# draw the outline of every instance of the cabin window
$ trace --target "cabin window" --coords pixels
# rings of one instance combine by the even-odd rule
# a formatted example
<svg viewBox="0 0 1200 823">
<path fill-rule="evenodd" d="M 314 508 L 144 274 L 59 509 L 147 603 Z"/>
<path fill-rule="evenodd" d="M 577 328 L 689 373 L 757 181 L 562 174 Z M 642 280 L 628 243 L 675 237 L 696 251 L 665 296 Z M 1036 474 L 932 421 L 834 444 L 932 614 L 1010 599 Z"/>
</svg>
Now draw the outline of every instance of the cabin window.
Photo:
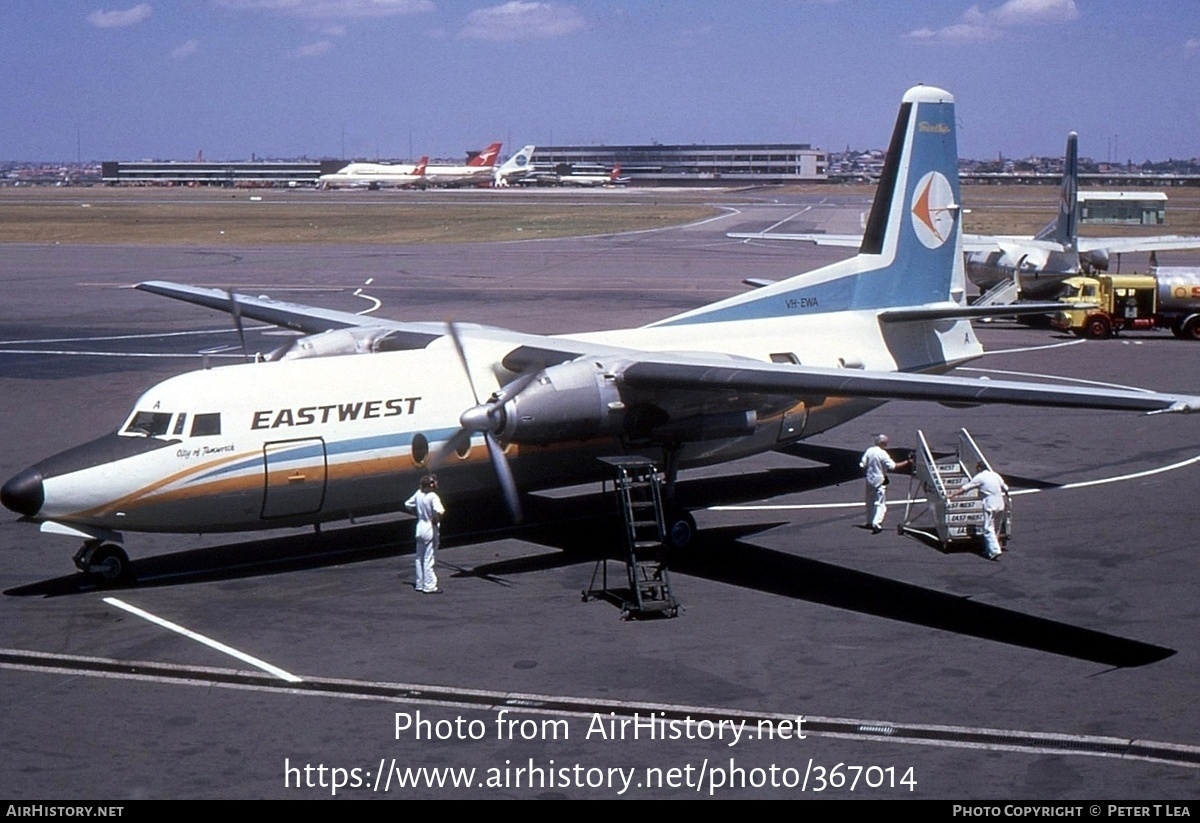
<svg viewBox="0 0 1200 823">
<path fill-rule="evenodd" d="M 140 411 L 135 414 L 125 429 L 125 433 L 141 435 L 148 437 L 161 436 L 167 434 L 173 414 L 168 412 L 152 412 Z"/>
<path fill-rule="evenodd" d="M 221 417 L 220 413 L 206 413 L 194 415 L 191 433 L 191 437 L 220 435 L 221 431 Z"/>
</svg>

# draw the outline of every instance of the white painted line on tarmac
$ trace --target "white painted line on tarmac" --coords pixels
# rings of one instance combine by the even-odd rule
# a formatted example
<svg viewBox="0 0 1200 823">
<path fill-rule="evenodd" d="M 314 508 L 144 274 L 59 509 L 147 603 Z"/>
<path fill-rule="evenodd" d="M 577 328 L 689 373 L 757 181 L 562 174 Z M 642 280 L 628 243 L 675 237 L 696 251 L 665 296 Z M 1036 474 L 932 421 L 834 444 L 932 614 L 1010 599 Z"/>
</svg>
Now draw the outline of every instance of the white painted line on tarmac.
<svg viewBox="0 0 1200 823">
<path fill-rule="evenodd" d="M 292 683 L 304 682 L 300 678 L 268 663 L 231 647 L 133 606 L 113 597 L 105 597 L 102 601 L 162 627 L 175 632 L 249 664 L 285 681 Z"/>
<path fill-rule="evenodd" d="M 773 231 L 777 228 L 789 222 L 799 216 L 811 210 L 814 206 L 810 205 L 780 220 L 764 229 L 761 233 L 765 234 Z"/>
<path fill-rule="evenodd" d="M 1200 454 L 1187 459 L 1167 465 L 1132 473 L 1064 484 L 1051 488 L 1036 488 L 1010 491 L 1010 496 L 1030 495 L 1045 492 L 1052 492 L 1072 490 L 1139 479 L 1188 467 L 1200 463 Z M 705 509 L 713 512 L 730 511 L 793 511 L 850 508 L 861 508 L 864 503 L 860 500 L 853 502 L 809 504 L 756 504 L 715 506 Z M 916 505 L 928 502 L 927 498 L 910 498 L 902 500 L 888 501 L 889 505 Z"/>
</svg>

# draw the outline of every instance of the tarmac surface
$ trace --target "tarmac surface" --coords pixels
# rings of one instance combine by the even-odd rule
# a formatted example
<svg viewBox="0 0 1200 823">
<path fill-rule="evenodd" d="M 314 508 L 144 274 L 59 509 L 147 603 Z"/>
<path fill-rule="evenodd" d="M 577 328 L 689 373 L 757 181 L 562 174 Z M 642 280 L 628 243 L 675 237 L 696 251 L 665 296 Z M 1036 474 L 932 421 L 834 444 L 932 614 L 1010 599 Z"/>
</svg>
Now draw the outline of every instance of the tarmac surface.
<svg viewBox="0 0 1200 823">
<path fill-rule="evenodd" d="M 410 521 L 400 516 L 310 530 L 230 535 L 126 535 L 138 582 L 100 591 L 69 563 L 77 541 L 45 534 L 7 512 L 0 521 L 0 793 L 10 799 L 263 798 L 777 797 L 1002 800 L 1195 799 L 1200 771 L 1200 573 L 1193 542 L 1200 519 L 1200 418 L 894 402 L 806 443 L 813 447 L 684 474 L 679 492 L 702 528 L 695 547 L 673 558 L 673 587 L 685 610 L 677 619 L 625 621 L 609 600 L 581 601 L 600 556 L 618 557 L 621 546 L 599 539 L 600 485 L 528 497 L 529 526 L 513 529 L 489 512 L 450 522 L 439 559 L 444 596 L 413 593 Z M 400 319 L 473 321 L 544 333 L 640 324 L 738 292 L 742 277 L 778 279 L 844 256 L 801 244 L 728 241 L 723 232 L 765 229 L 855 231 L 866 199 L 798 197 L 728 204 L 722 217 L 693 226 L 641 234 L 521 243 L 363 248 L 0 247 L 5 300 L 0 312 L 0 481 L 60 450 L 113 430 L 145 387 L 202 363 L 198 351 L 232 346 L 236 337 L 224 315 L 124 288 L 144 279 L 171 279 L 357 312 L 380 300 L 379 313 Z M 904 448 L 923 430 L 935 448 L 949 449 L 965 426 L 1014 488 L 1014 539 L 998 564 L 967 551 L 944 552 L 894 529 L 904 518 L 909 478 L 893 476 L 887 531 L 863 531 L 858 456 L 878 430 Z M 1041 376 L 1191 393 L 1200 391 L 1200 346 L 1158 332 L 1084 343 L 1048 330 L 1000 322 L 978 327 L 989 354 L 962 373 Z M 257 327 L 248 333 L 251 350 L 275 348 L 277 333 Z"/>
</svg>

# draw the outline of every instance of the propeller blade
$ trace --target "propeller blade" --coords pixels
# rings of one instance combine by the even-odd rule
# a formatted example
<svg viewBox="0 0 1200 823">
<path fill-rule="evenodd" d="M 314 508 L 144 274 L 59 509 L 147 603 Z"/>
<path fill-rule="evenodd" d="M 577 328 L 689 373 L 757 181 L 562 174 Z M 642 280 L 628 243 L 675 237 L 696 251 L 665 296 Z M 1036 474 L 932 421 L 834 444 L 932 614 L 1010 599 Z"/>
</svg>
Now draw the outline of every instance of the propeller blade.
<svg viewBox="0 0 1200 823">
<path fill-rule="evenodd" d="M 500 483 L 507 507 L 514 523 L 520 523 L 523 518 L 517 487 L 508 462 L 498 441 L 489 431 L 485 437 L 493 467 Z"/>
<path fill-rule="evenodd" d="M 244 356 L 247 362 L 251 360 L 247 347 L 241 313 L 240 305 L 237 300 L 236 293 L 231 290 L 226 293 L 228 293 L 230 304 L 230 311 Z"/>
<path fill-rule="evenodd" d="M 469 446 L 472 433 L 465 428 L 460 428 L 453 436 L 449 438 L 435 454 L 430 458 L 429 463 L 431 469 L 436 469 L 442 466 L 452 453 L 464 450 Z"/>
<path fill-rule="evenodd" d="M 523 518 L 516 482 L 502 448 L 490 427 L 490 414 L 506 400 L 516 395 L 528 385 L 540 372 L 523 374 L 500 390 L 501 399 L 491 399 L 487 404 L 481 403 L 471 372 L 460 333 L 455 323 L 447 322 L 448 333 L 451 338 L 475 400 L 476 406 L 466 411 L 461 418 L 462 428 L 447 441 L 434 459 L 437 463 L 448 457 L 450 452 L 466 446 L 473 431 L 483 433 L 492 465 L 514 523 L 520 523 Z"/>
<path fill-rule="evenodd" d="M 479 395 L 474 382 L 466 356 L 464 347 L 457 326 L 454 322 L 450 321 L 446 324 L 450 336 L 454 344 L 461 365 L 466 376 L 477 406 L 480 402 Z"/>
</svg>

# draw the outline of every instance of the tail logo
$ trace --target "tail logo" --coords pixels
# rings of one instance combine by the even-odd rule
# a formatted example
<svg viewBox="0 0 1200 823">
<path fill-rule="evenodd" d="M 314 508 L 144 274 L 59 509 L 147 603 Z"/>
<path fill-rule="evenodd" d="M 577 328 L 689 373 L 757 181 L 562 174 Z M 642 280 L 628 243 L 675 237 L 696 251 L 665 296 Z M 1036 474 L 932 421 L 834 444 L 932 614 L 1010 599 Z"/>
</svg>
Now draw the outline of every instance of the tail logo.
<svg viewBox="0 0 1200 823">
<path fill-rule="evenodd" d="M 952 236 L 957 208 L 954 202 L 952 186 L 944 175 L 936 171 L 931 171 L 924 175 L 917 183 L 915 196 L 911 210 L 912 225 L 918 238 L 927 248 L 936 249 L 945 244 Z"/>
</svg>

